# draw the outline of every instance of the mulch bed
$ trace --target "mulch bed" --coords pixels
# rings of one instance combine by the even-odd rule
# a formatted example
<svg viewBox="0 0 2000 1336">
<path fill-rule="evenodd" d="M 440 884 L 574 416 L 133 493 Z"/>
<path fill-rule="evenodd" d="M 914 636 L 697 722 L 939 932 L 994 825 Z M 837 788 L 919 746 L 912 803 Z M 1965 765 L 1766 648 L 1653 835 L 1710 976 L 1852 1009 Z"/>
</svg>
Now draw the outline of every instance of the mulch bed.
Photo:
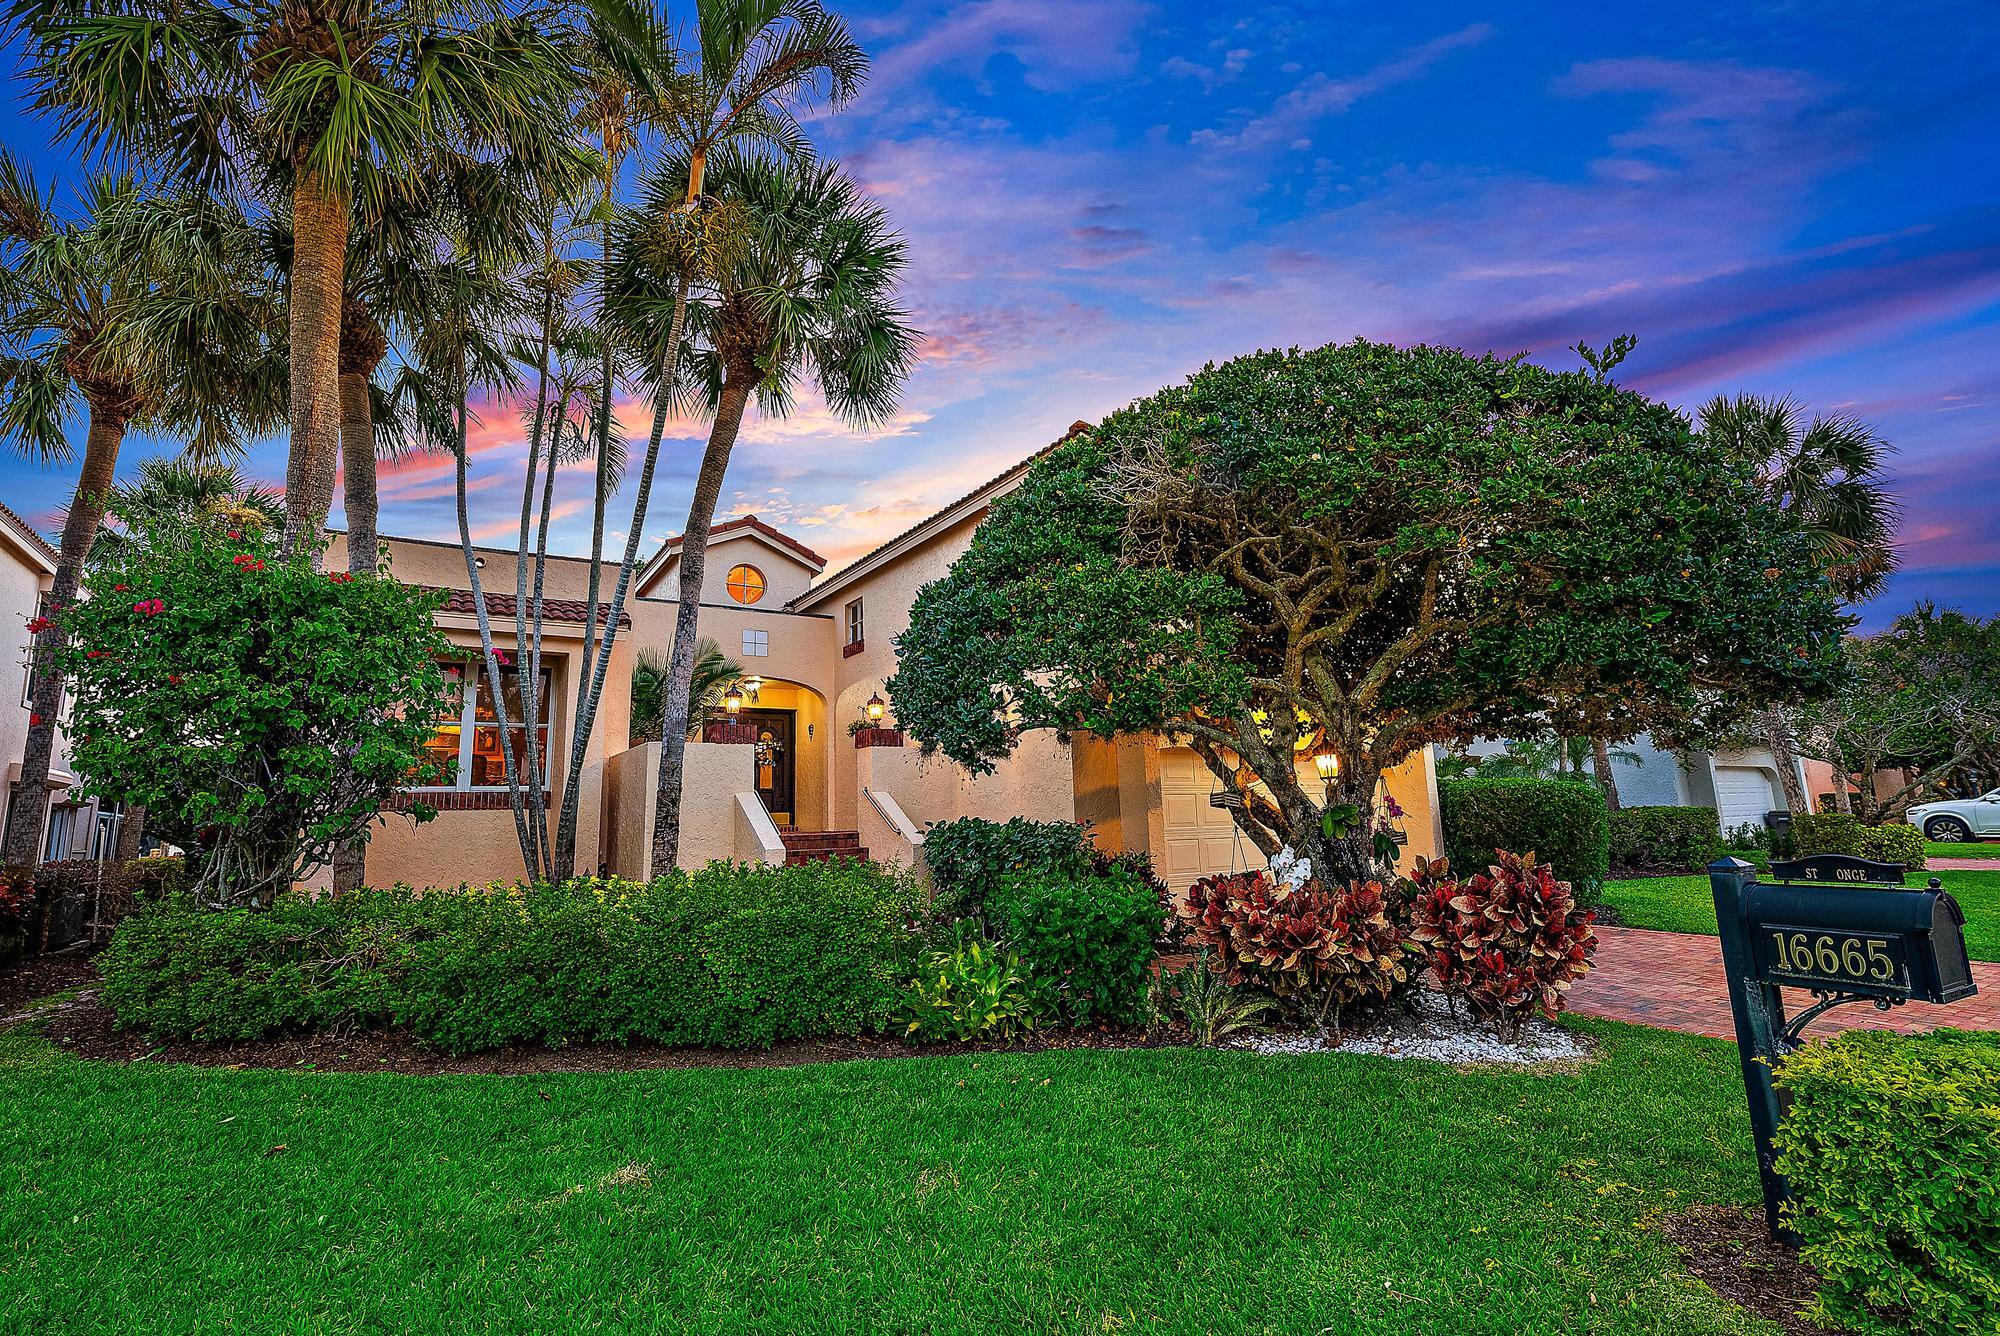
<svg viewBox="0 0 2000 1336">
<path fill-rule="evenodd" d="M 664 1069 L 785 1067 L 813 1063 L 891 1058 L 919 1058 L 990 1052 L 1028 1053 L 1059 1050 L 1187 1047 L 1190 1041 L 1183 1030 L 1154 1037 L 1138 1031 L 1051 1031 L 1027 1043 L 1011 1045 L 911 1045 L 880 1036 L 782 1042 L 767 1050 L 726 1050 L 639 1043 L 628 1046 L 584 1042 L 560 1048 L 518 1046 L 459 1056 L 444 1054 L 408 1035 L 397 1033 L 312 1034 L 217 1044 L 155 1040 L 116 1028 L 114 1016 L 92 989 L 61 1005 L 48 1008 L 38 1019 L 42 1034 L 64 1051 L 85 1059 L 117 1063 L 164 1062 L 231 1068 L 432 1074 L 530 1075 L 568 1073 L 611 1073 Z M 49 987 L 27 992 L 29 998 L 97 982 L 95 970 L 83 963 Z M 0 974 L 0 987 L 13 981 Z"/>
<path fill-rule="evenodd" d="M 1681 1253 L 1689 1270 L 1723 1298 L 1780 1327 L 1789 1336 L 1844 1336 L 1838 1331 L 1810 1323 L 1796 1315 L 1812 1301 L 1819 1287 L 1818 1275 L 1792 1251 L 1770 1241 L 1761 1211 L 1729 1206 L 1703 1206 L 1666 1219 L 1662 1231 Z"/>
<path fill-rule="evenodd" d="M 96 983 L 97 972 L 87 957 L 80 952 L 30 957 L 0 968 L 0 1016 L 10 1015 L 37 999 Z"/>
</svg>

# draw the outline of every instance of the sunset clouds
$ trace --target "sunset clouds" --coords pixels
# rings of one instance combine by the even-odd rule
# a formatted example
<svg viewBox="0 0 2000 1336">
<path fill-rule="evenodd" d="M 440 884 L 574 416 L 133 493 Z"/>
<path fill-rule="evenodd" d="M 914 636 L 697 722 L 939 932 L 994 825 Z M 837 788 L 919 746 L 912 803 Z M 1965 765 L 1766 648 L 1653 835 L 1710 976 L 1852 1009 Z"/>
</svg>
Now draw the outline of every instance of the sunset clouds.
<svg viewBox="0 0 2000 1336">
<path fill-rule="evenodd" d="M 1906 566 L 1874 620 L 1927 593 L 1986 614 L 2000 610 L 2000 281 L 2000 173 L 1989 137 L 2000 117 L 1995 20 L 1974 6 L 1911 6 L 1889 25 L 1861 9 L 1691 6 L 1632 19 L 1605 6 L 1413 7 L 1196 5 L 1189 0 L 906 0 L 841 6 L 874 56 L 874 79 L 850 111 L 810 118 L 810 133 L 886 205 L 911 247 L 907 303 L 925 354 L 892 421 L 855 434 L 809 397 L 785 421 L 753 416 L 736 450 L 722 508 L 788 527 L 840 565 L 1053 439 L 1211 361 L 1265 346 L 1366 337 L 1437 341 L 1573 366 L 1567 344 L 1638 334 L 1625 383 L 1691 409 L 1716 392 L 1792 393 L 1812 409 L 1858 412 L 1899 446 Z M 470 492 L 477 532 L 504 538 L 525 452 L 514 411 L 490 405 L 474 434 Z M 384 531 L 455 537 L 449 461 L 421 458 L 383 466 Z M 670 421 L 646 539 L 681 528 L 705 423 Z M 557 544 L 575 552 L 588 545 L 588 470 L 560 478 Z M 5 464 L 45 513 L 65 487 L 52 473 Z M 636 450 L 651 423 L 646 404 L 623 403 L 618 420 Z M 263 477 L 283 476 L 275 443 L 252 457 Z M 620 535 L 630 518 L 630 482 L 610 508 Z M 9 142 L 45 131 L 10 125 Z"/>
</svg>

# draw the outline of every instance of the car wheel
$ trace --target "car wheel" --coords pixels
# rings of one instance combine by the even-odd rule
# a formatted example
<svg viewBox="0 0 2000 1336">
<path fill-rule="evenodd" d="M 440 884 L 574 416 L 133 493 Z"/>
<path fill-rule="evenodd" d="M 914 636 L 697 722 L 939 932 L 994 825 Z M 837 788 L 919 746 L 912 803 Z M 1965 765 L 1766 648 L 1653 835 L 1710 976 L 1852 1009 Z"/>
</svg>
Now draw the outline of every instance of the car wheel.
<svg viewBox="0 0 2000 1336">
<path fill-rule="evenodd" d="M 1925 837 L 1933 842 L 1944 843 L 1967 842 L 1971 836 L 1970 828 L 1966 823 L 1958 818 L 1949 816 L 1932 817 L 1923 827 Z"/>
</svg>

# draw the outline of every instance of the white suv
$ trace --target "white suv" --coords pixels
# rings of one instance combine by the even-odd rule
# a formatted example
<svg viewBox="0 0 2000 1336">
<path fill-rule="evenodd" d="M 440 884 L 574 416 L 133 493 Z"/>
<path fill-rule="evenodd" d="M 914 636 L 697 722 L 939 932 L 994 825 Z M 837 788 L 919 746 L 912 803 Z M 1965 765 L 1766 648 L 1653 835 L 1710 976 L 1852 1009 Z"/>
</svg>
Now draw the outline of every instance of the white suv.
<svg viewBox="0 0 2000 1336">
<path fill-rule="evenodd" d="M 1907 810 L 1906 820 L 1921 830 L 1926 839 L 1936 842 L 1950 843 L 2000 837 L 2000 788 L 1973 799 L 1940 801 L 1916 805 Z"/>
</svg>

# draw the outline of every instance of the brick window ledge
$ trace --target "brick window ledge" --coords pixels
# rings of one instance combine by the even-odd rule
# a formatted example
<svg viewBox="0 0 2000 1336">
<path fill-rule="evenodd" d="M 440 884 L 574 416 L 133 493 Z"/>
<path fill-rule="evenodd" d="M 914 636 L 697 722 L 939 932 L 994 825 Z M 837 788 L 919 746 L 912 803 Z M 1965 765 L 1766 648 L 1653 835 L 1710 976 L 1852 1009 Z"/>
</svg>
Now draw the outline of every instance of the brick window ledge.
<svg viewBox="0 0 2000 1336">
<path fill-rule="evenodd" d="M 842 658 L 850 658 L 865 651 L 865 639 L 848 642 L 842 649 Z"/>
</svg>

